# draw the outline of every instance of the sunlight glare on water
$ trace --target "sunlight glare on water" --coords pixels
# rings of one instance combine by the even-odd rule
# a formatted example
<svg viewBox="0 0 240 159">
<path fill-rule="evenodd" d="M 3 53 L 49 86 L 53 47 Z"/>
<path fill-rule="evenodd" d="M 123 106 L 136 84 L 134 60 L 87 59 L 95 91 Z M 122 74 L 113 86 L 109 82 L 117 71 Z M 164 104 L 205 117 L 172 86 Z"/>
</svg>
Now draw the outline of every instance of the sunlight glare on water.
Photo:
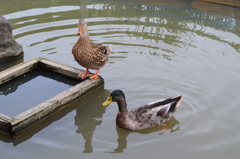
<svg viewBox="0 0 240 159">
<path fill-rule="evenodd" d="M 3 9 L 10 6 L 10 2 L 3 3 L 4 7 L 0 10 L 2 15 L 11 21 L 15 38 L 24 48 L 24 61 L 29 60 L 37 56 L 43 57 L 78 68 L 85 69 L 77 64 L 72 55 L 71 50 L 78 37 L 76 33 L 78 19 L 82 17 L 87 21 L 91 41 L 105 45 L 111 46 L 113 50 L 108 63 L 101 69 L 100 74 L 105 80 L 104 88 L 76 103 L 76 109 L 72 110 L 58 118 L 40 131 L 22 139 L 18 141 L 6 140 L 4 136 L 0 138 L 4 140 L 0 144 L 4 158 L 60 158 L 129 158 L 145 158 L 150 157 L 175 158 L 205 158 L 236 158 L 239 154 L 238 149 L 240 142 L 240 136 L 238 132 L 240 118 L 238 114 L 240 100 L 239 95 L 240 87 L 239 83 L 240 61 L 239 27 L 240 19 L 239 8 L 214 4 L 207 4 L 212 7 L 208 10 L 201 4 L 206 2 L 198 2 L 179 0 L 162 1 L 157 2 L 149 0 L 115 2 L 110 0 L 87 0 L 66 2 L 60 1 L 50 1 L 32 2 L 25 0 L 19 7 L 12 10 Z M 114 88 L 123 90 L 126 96 L 129 110 L 138 106 L 157 100 L 182 95 L 184 99 L 175 114 L 167 123 L 168 130 L 163 130 L 162 126 L 137 132 L 132 132 L 116 127 L 115 119 L 118 110 L 116 102 L 104 109 L 100 106 Z M 220 7 L 221 13 L 214 10 L 214 6 Z"/>
</svg>

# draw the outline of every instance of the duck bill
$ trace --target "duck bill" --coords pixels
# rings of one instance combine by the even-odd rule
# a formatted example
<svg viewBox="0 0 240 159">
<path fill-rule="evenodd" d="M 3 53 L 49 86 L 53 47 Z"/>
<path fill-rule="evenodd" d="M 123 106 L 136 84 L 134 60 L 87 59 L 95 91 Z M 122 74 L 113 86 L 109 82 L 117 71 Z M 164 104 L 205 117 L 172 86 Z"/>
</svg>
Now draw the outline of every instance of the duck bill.
<svg viewBox="0 0 240 159">
<path fill-rule="evenodd" d="M 83 31 L 83 27 L 81 26 L 79 26 L 78 29 L 77 34 L 80 35 L 81 35 Z"/>
<path fill-rule="evenodd" d="M 109 105 L 113 102 L 112 97 L 108 97 L 108 99 L 104 102 L 103 102 L 101 106 L 105 107 Z"/>
</svg>

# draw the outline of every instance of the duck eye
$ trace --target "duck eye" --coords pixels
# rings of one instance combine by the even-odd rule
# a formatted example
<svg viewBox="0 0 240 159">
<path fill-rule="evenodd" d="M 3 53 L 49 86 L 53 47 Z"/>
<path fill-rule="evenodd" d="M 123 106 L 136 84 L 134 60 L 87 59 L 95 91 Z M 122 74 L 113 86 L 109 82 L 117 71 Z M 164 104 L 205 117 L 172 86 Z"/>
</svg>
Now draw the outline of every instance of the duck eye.
<svg viewBox="0 0 240 159">
<path fill-rule="evenodd" d="M 118 98 L 119 97 L 123 95 L 121 93 L 117 93 Z"/>
</svg>

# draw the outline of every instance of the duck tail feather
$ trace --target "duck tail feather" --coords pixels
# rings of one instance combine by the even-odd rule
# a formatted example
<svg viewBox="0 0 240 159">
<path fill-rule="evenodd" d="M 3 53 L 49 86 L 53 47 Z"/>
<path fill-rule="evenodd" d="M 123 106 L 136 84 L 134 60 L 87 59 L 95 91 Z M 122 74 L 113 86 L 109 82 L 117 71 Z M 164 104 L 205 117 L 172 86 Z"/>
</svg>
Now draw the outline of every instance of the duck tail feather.
<svg viewBox="0 0 240 159">
<path fill-rule="evenodd" d="M 177 108 L 180 104 L 182 100 L 183 97 L 181 96 L 177 96 L 179 97 L 172 98 L 171 106 L 170 107 L 169 112 L 175 112 Z"/>
</svg>

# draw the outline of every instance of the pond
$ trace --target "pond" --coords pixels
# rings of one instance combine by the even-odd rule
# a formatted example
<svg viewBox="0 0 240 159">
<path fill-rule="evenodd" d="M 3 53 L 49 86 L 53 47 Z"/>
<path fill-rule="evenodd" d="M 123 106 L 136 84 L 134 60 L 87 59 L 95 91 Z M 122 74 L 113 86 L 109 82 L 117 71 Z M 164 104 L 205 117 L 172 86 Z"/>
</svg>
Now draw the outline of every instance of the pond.
<svg viewBox="0 0 240 159">
<path fill-rule="evenodd" d="M 157 2 L 153 0 L 123 0 L 118 2 L 113 0 L 73 0 L 69 1 L 55 0 L 49 1 L 45 0 L 37 1 L 24 0 L 11 2 L 2 0 L 0 13 L 13 24 L 13 33 L 16 40 L 23 45 L 24 53 L 23 62 L 38 56 L 46 58 L 71 66 L 82 69 L 73 58 L 71 51 L 72 47 L 78 38 L 77 31 L 77 23 L 79 18 L 84 18 L 88 24 L 88 28 L 91 40 L 112 47 L 113 51 L 107 64 L 101 69 L 100 74 L 105 79 L 105 87 L 79 101 L 75 102 L 71 110 L 62 115 L 47 125 L 26 138 L 19 136 L 10 140 L 6 139 L 4 135 L 0 135 L 0 146 L 2 158 L 7 159 L 15 158 L 24 159 L 52 158 L 63 159 L 87 158 L 91 159 L 100 158 L 108 159 L 129 158 L 146 158 L 151 157 L 172 158 L 201 158 L 236 158 L 240 155 L 239 151 L 240 139 L 239 129 L 240 117 L 240 100 L 239 96 L 240 88 L 239 82 L 240 76 L 240 31 L 239 27 L 240 21 L 240 8 L 208 3 L 207 5 L 191 0 L 161 0 Z M 105 109 L 100 106 L 114 88 L 123 90 L 126 96 L 129 109 L 157 100 L 182 95 L 184 99 L 172 119 L 167 122 L 168 130 L 162 129 L 162 126 L 138 132 L 132 132 L 118 128 L 115 122 L 115 118 L 118 110 L 116 102 Z"/>
</svg>

